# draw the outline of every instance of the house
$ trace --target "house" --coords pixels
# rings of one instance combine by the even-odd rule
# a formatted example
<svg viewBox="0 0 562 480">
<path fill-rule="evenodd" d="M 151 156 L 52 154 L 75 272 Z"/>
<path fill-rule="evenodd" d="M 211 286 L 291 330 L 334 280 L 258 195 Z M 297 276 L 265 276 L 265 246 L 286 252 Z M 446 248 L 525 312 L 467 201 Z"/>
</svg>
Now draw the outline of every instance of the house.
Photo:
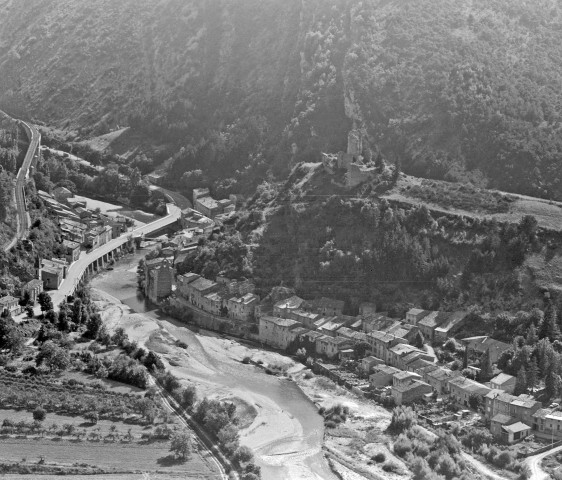
<svg viewBox="0 0 562 480">
<path fill-rule="evenodd" d="M 394 367 L 386 365 L 376 365 L 373 369 L 373 373 L 369 377 L 370 384 L 374 387 L 382 387 L 394 384 L 393 383 L 393 378 L 395 374 L 400 373 L 400 370 Z"/>
<path fill-rule="evenodd" d="M 324 316 L 336 316 L 341 315 L 344 307 L 344 301 L 329 298 L 325 297 L 319 298 L 321 299 L 316 299 L 311 302 L 313 307 L 316 312 Z"/>
<path fill-rule="evenodd" d="M 503 415 L 510 416 L 510 403 L 516 398 L 515 396 L 498 389 L 493 389 L 484 396 L 484 406 L 485 418 L 490 421 L 495 416 L 499 414 Z"/>
<path fill-rule="evenodd" d="M 410 362 L 418 358 L 423 358 L 429 361 L 434 360 L 434 357 L 419 349 L 407 343 L 399 343 L 392 347 L 388 351 L 388 363 L 393 366 L 402 370 L 406 369 L 407 362 L 405 360 L 409 355 L 409 360 Z M 411 356 L 412 352 L 416 354 L 415 356 Z"/>
<path fill-rule="evenodd" d="M 352 346 L 352 342 L 345 338 L 341 337 L 334 337 L 326 335 L 322 335 L 316 339 L 316 353 L 320 355 L 324 355 L 330 359 L 336 358 L 341 350 L 346 349 Z"/>
<path fill-rule="evenodd" d="M 461 341 L 466 347 L 467 355 L 474 354 L 482 355 L 487 352 L 489 352 L 491 363 L 496 363 L 502 353 L 506 351 L 510 348 L 509 344 L 499 341 L 487 336 L 478 336 L 474 337 L 463 338 Z"/>
<path fill-rule="evenodd" d="M 185 274 L 180 287 L 180 292 L 181 296 L 190 301 L 192 305 L 202 309 L 204 304 L 203 298 L 209 294 L 218 291 L 219 287 L 216 283 L 203 277 L 198 276 L 195 278 L 192 276 L 187 277 L 187 279 Z"/>
<path fill-rule="evenodd" d="M 522 440 L 531 434 L 531 427 L 521 422 L 516 422 L 502 427 L 502 435 L 501 439 L 508 444 L 512 444 Z"/>
<path fill-rule="evenodd" d="M 372 356 L 368 356 L 360 360 L 360 368 L 365 374 L 369 375 L 375 366 L 380 365 L 384 365 L 384 362 L 376 357 Z"/>
<path fill-rule="evenodd" d="M 447 368 L 443 367 L 438 367 L 438 368 L 429 370 L 422 374 L 424 381 L 431 385 L 438 395 L 449 394 L 449 380 L 456 377 L 460 376 L 461 372 L 457 370 L 451 370 Z"/>
<path fill-rule="evenodd" d="M 274 304 L 273 310 L 273 314 L 278 317 L 283 318 L 289 318 L 289 315 L 296 310 L 300 309 L 300 308 L 304 301 L 303 299 L 297 296 L 292 296 L 288 298 L 280 301 Z"/>
<path fill-rule="evenodd" d="M 393 375 L 393 386 L 396 386 L 408 384 L 412 380 L 421 380 L 421 376 L 417 373 L 405 371 L 400 371 Z"/>
<path fill-rule="evenodd" d="M 355 331 L 347 327 L 340 327 L 336 332 L 336 337 L 342 337 L 346 338 L 350 340 L 355 344 L 360 343 L 367 343 L 367 335 L 362 332 Z"/>
<path fill-rule="evenodd" d="M 417 334 L 420 331 L 418 327 L 408 324 L 404 324 L 396 322 L 396 323 L 386 330 L 386 332 L 394 335 L 397 337 L 403 338 L 410 343 L 414 341 Z"/>
<path fill-rule="evenodd" d="M 259 301 L 259 297 L 252 293 L 248 293 L 240 297 L 234 297 L 229 299 L 226 304 L 228 311 L 228 316 L 233 319 L 246 322 L 254 319 L 255 308 Z"/>
<path fill-rule="evenodd" d="M 431 311 L 416 323 L 422 333 L 427 342 L 433 343 L 435 336 L 435 329 L 443 323 L 445 319 L 438 311 Z"/>
<path fill-rule="evenodd" d="M 80 247 L 81 247 L 80 243 L 74 242 L 70 240 L 63 240 L 62 244 L 65 250 L 65 259 L 68 264 L 71 264 L 79 259 L 80 253 Z"/>
<path fill-rule="evenodd" d="M 401 325 L 401 323 L 395 319 L 390 318 L 382 314 L 367 314 L 362 319 L 362 328 L 365 333 L 368 333 L 374 331 L 379 331 L 384 332 L 396 325 Z"/>
<path fill-rule="evenodd" d="M 19 303 L 19 299 L 10 295 L 0 298 L 0 314 L 8 314 L 11 316 L 21 313 L 22 309 Z"/>
<path fill-rule="evenodd" d="M 37 302 L 39 294 L 43 291 L 43 281 L 39 279 L 33 279 L 26 283 L 22 288 L 21 292 L 21 296 L 24 297 L 27 292 L 29 296 L 30 301 L 34 304 Z"/>
<path fill-rule="evenodd" d="M 491 419 L 490 426 L 490 432 L 496 439 L 501 439 L 504 432 L 503 427 L 517 422 L 517 420 L 508 415 L 504 414 L 498 413 Z"/>
<path fill-rule="evenodd" d="M 192 198 L 193 204 L 194 206 L 196 203 L 198 198 L 205 197 L 210 195 L 210 190 L 207 188 L 197 188 L 193 190 L 193 194 Z"/>
<path fill-rule="evenodd" d="M 533 430 L 535 435 L 540 438 L 549 440 L 551 442 L 555 440 L 562 440 L 562 411 L 556 411 L 552 409 L 538 409 L 533 415 Z"/>
<path fill-rule="evenodd" d="M 191 291 L 187 288 L 188 284 L 201 277 L 195 273 L 189 272 L 189 273 L 177 275 L 176 281 L 177 287 L 177 291 L 180 296 L 188 300 Z"/>
<path fill-rule="evenodd" d="M 520 421 L 528 425 L 533 425 L 533 416 L 538 410 L 542 408 L 542 403 L 535 400 L 533 396 L 525 394 L 521 394 L 510 402 L 510 415 Z"/>
<path fill-rule="evenodd" d="M 86 225 L 82 224 L 82 223 L 65 218 L 59 218 L 59 227 L 61 231 L 64 238 L 72 241 L 78 243 L 83 244 L 85 241 L 85 236 L 87 228 Z"/>
<path fill-rule="evenodd" d="M 74 195 L 70 190 L 64 187 L 58 187 L 53 190 L 53 194 L 55 198 L 58 202 L 65 203 L 67 202 L 68 198 L 73 197 Z"/>
<path fill-rule="evenodd" d="M 434 341 L 439 342 L 444 342 L 455 333 L 458 329 L 464 325 L 467 317 L 467 313 L 460 311 L 448 313 L 449 312 L 442 312 L 443 316 L 446 319 L 434 330 Z"/>
<path fill-rule="evenodd" d="M 171 294 L 174 280 L 175 271 L 172 263 L 169 259 L 158 258 L 153 260 L 149 260 L 145 262 L 145 277 L 144 292 L 150 301 L 155 303 Z"/>
<path fill-rule="evenodd" d="M 417 323 L 431 312 L 424 310 L 416 308 L 412 308 L 406 313 L 406 317 L 405 319 L 406 323 L 408 323 L 412 325 L 417 325 Z"/>
<path fill-rule="evenodd" d="M 303 338 L 310 330 L 303 327 L 297 327 L 289 330 L 288 346 L 294 345 L 296 347 L 295 350 L 301 348 L 305 348 L 307 353 L 315 351 L 315 343 L 313 346 L 312 350 L 307 349 L 304 343 Z"/>
<path fill-rule="evenodd" d="M 425 368 L 428 367 L 433 367 L 437 368 L 433 362 L 431 361 L 426 360 L 422 358 L 418 358 L 412 362 L 407 365 L 407 370 L 410 371 L 414 372 L 419 373 L 420 370 Z"/>
<path fill-rule="evenodd" d="M 419 380 L 410 380 L 409 382 L 392 387 L 391 394 L 396 405 L 408 404 L 421 399 L 427 395 L 432 393 L 432 387 L 428 384 Z"/>
<path fill-rule="evenodd" d="M 489 384 L 490 388 L 495 389 L 501 390 L 507 393 L 513 393 L 515 388 L 516 381 L 516 377 L 504 373 L 500 373 L 495 377 L 490 380 Z"/>
<path fill-rule="evenodd" d="M 480 383 L 462 376 L 458 376 L 448 380 L 450 394 L 450 398 L 458 404 L 466 407 L 470 407 L 469 400 L 473 395 L 483 401 L 484 397 L 489 393 L 491 389 Z"/>
<path fill-rule="evenodd" d="M 207 217 L 212 219 L 223 212 L 219 204 L 216 200 L 209 196 L 198 197 L 194 203 L 194 208 L 201 213 Z"/>
<path fill-rule="evenodd" d="M 398 344 L 405 344 L 409 343 L 405 339 L 397 337 L 391 334 L 377 331 L 374 331 L 367 334 L 367 343 L 369 343 L 372 354 L 388 364 L 390 361 L 390 354 L 389 352 L 391 348 Z"/>
<path fill-rule="evenodd" d="M 354 349 L 350 348 L 347 348 L 339 351 L 339 358 L 341 361 L 352 360 L 354 359 Z"/>
<path fill-rule="evenodd" d="M 323 334 L 331 336 L 336 337 L 338 330 L 347 323 L 343 320 L 335 319 L 337 320 L 331 320 L 318 327 L 318 331 Z"/>
<path fill-rule="evenodd" d="M 297 309 L 291 312 L 288 312 L 288 318 L 290 318 L 300 322 L 308 329 L 315 329 L 314 322 L 320 318 L 321 318 L 320 314 L 306 311 L 301 309 Z"/>
<path fill-rule="evenodd" d="M 223 305 L 223 299 L 217 292 L 213 292 L 202 297 L 202 309 L 207 312 L 217 316 L 221 316 Z"/>
<path fill-rule="evenodd" d="M 259 335 L 260 341 L 275 348 L 286 349 L 294 338 L 290 334 L 290 330 L 303 326 L 298 322 L 291 319 L 287 319 L 270 316 L 261 316 L 259 320 Z"/>
<path fill-rule="evenodd" d="M 308 354 L 316 352 L 316 342 L 318 338 L 322 337 L 322 333 L 321 335 L 318 331 L 308 330 L 309 331 L 303 332 L 299 335 L 297 339 L 299 348 L 304 348 Z"/>
<path fill-rule="evenodd" d="M 41 260 L 39 269 L 36 266 L 36 274 L 42 281 L 44 289 L 58 289 L 62 282 L 66 276 L 67 266 L 66 261 L 59 259 L 53 259 L 51 260 Z"/>
</svg>

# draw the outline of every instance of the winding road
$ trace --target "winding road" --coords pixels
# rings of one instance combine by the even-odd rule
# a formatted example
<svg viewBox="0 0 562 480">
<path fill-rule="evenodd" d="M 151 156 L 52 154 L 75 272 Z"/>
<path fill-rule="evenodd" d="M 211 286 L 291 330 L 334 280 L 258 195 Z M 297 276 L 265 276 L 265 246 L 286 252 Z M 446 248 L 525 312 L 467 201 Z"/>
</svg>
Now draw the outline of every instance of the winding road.
<svg viewBox="0 0 562 480">
<path fill-rule="evenodd" d="M 23 126 L 30 141 L 28 149 L 23 162 L 17 174 L 15 186 L 15 198 L 17 214 L 17 226 L 16 233 L 12 239 L 2 247 L 5 252 L 10 250 L 16 245 L 17 241 L 25 237 L 29 229 L 30 221 L 26 206 L 25 193 L 25 185 L 29 175 L 29 169 L 40 146 L 41 136 L 38 130 L 32 125 L 18 119 L 19 124 Z"/>
<path fill-rule="evenodd" d="M 545 452 L 532 456 L 528 457 L 525 462 L 530 469 L 531 475 L 528 480 L 547 480 L 550 478 L 548 474 L 541 469 L 541 463 L 544 458 L 548 456 L 562 451 L 562 445 Z"/>
</svg>

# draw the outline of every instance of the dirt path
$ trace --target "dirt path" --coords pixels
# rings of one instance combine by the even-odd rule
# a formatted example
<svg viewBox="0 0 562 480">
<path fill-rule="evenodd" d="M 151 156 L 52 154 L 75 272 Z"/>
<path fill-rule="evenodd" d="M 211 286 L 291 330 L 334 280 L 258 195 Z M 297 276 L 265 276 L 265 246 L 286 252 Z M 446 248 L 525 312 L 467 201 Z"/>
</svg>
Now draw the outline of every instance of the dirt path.
<svg viewBox="0 0 562 480">
<path fill-rule="evenodd" d="M 531 471 L 531 475 L 529 480 L 548 480 L 549 476 L 541 467 L 542 460 L 548 456 L 562 451 L 562 446 L 559 446 L 552 449 L 537 455 L 532 456 L 527 458 L 525 462 L 529 467 Z"/>
</svg>

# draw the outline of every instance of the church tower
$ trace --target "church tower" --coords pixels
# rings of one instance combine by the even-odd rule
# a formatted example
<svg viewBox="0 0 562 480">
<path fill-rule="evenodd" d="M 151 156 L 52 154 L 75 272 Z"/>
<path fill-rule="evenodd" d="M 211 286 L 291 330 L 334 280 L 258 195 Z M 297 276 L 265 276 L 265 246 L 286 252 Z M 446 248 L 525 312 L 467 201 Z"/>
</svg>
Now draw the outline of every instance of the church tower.
<svg viewBox="0 0 562 480">
<path fill-rule="evenodd" d="M 34 268 L 35 270 L 35 278 L 41 280 L 42 266 L 42 262 L 39 256 L 35 256 Z"/>
</svg>

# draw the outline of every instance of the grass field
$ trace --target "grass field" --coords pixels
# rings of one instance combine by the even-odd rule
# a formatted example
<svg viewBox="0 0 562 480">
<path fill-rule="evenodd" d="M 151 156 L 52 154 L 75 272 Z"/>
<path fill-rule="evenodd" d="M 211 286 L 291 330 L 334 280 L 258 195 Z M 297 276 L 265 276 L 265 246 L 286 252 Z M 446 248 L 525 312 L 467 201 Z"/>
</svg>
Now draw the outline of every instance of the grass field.
<svg viewBox="0 0 562 480">
<path fill-rule="evenodd" d="M 216 471 L 206 459 L 197 452 L 193 452 L 191 459 L 184 463 L 173 461 L 169 451 L 168 442 L 145 444 L 132 443 L 127 444 L 100 443 L 36 439 L 0 438 L 0 460 L 4 463 L 11 462 L 28 465 L 37 465 L 42 456 L 45 466 L 66 468 L 87 465 L 101 469 L 109 473 L 157 472 L 164 473 L 184 472 L 190 474 L 190 478 L 214 478 Z"/>
</svg>

